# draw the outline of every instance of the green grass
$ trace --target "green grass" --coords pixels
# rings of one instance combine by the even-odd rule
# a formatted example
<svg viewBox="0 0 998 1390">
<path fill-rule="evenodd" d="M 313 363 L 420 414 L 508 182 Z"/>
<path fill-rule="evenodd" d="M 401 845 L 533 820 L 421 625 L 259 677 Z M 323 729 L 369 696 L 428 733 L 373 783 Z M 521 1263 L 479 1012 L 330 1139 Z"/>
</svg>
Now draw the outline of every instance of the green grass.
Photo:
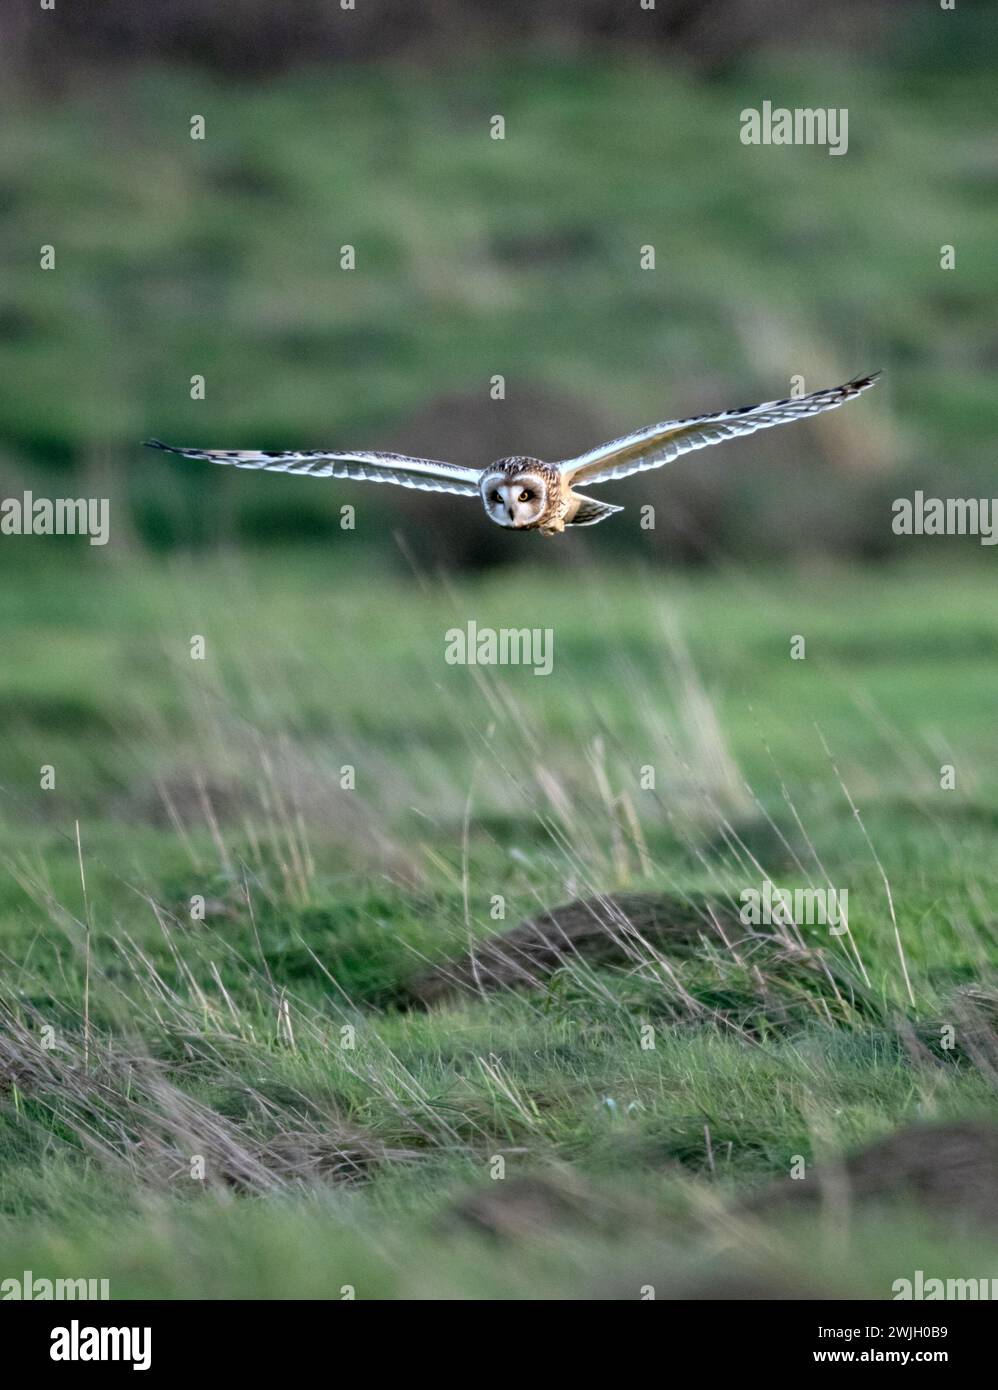
<svg viewBox="0 0 998 1390">
<path fill-rule="evenodd" d="M 993 409 L 994 190 L 985 150 L 996 102 L 989 72 L 970 65 L 931 78 L 800 54 L 711 83 L 636 58 L 558 60 L 527 55 L 439 67 L 429 80 L 396 63 L 237 85 L 197 70 L 138 68 L 39 102 L 32 93 L 13 92 L 0 173 L 11 194 L 0 232 L 6 272 L 0 297 L 0 421 L 21 475 L 41 486 L 74 467 L 116 499 L 116 545 L 130 506 L 144 535 L 163 545 L 206 543 L 221 533 L 270 540 L 306 532 L 338 538 L 338 506 L 347 499 L 363 510 L 359 535 L 374 543 L 398 508 L 389 490 L 327 489 L 188 466 L 137 452 L 148 435 L 197 443 L 466 449 L 441 405 L 432 424 L 419 415 L 429 402 L 486 400 L 494 373 L 506 378 L 506 401 L 494 407 L 496 449 L 573 452 L 639 423 L 785 393 L 792 372 L 814 387 L 881 366 L 888 374 L 862 420 L 802 436 L 741 446 L 751 470 L 727 468 L 724 487 L 711 486 L 712 464 L 676 465 L 666 495 L 646 480 L 624 493 L 657 496 L 663 515 L 688 510 L 713 549 L 744 554 L 828 545 L 833 549 L 890 545 L 878 469 L 907 467 L 913 485 L 940 486 L 940 471 L 969 496 L 987 483 Z M 814 148 L 747 148 L 738 141 L 740 111 L 768 96 L 787 105 L 813 105 L 815 96 L 850 109 L 851 150 L 841 159 Z M 611 551 L 655 544 L 629 516 L 591 539 Z M 849 507 L 828 492 L 828 462 L 852 463 Z M 467 518 L 479 548 L 514 557 L 484 520 Z M 508 138 L 490 140 L 488 120 L 504 113 Z M 56 246 L 56 269 L 39 270 L 40 245 Z M 357 248 L 357 270 L 340 270 L 341 245 Z M 188 138 L 193 113 L 206 116 L 206 140 Z M 942 245 L 957 247 L 957 269 L 940 270 Z M 190 400 L 193 374 L 207 378 L 206 399 Z M 655 246 L 656 270 L 639 269 L 642 246 Z"/>
<path fill-rule="evenodd" d="M 348 1284 L 362 1296 L 634 1296 L 643 1283 L 694 1288 L 737 1270 L 780 1287 L 800 1279 L 813 1231 L 738 1239 L 718 1264 L 724 1204 L 806 1159 L 841 1152 L 911 1120 L 993 1114 L 994 1071 L 966 1048 L 967 986 L 992 982 L 995 794 L 985 773 L 997 750 L 986 707 L 995 637 L 987 569 L 838 571 L 671 580 L 586 568 L 569 581 L 535 571 L 433 591 L 382 576 L 375 557 L 349 575 L 315 551 L 269 560 L 81 567 L 69 593 L 42 567 L 0 597 L 10 651 L 0 690 L 16 731 L 4 751 L 4 876 L 0 897 L 5 1052 L 0 1057 L 3 1269 L 108 1275 L 115 1296 L 335 1296 Z M 785 887 L 826 881 L 849 889 L 852 947 L 817 927 L 804 932 L 839 982 L 761 951 L 741 959 L 719 948 L 620 968 L 566 968 L 544 989 L 404 1015 L 385 1005 L 391 990 L 420 967 L 574 893 L 636 888 L 733 900 L 767 875 Z M 468 1189 L 489 1189 L 497 1156 L 508 1175 L 573 1173 L 610 1205 L 605 1223 L 493 1247 L 444 1229 L 445 1210 Z M 920 1268 L 967 1270 L 969 1248 L 900 1215 L 872 1260 L 869 1232 L 824 1237 L 818 1290 L 888 1296 L 890 1280 Z M 456 622 L 527 622 L 555 630 L 554 672 L 446 666 L 443 633 Z M 207 638 L 206 661 L 188 656 L 193 632 Z M 941 764 L 957 767 L 956 790 L 939 788 Z M 191 921 L 193 894 L 208 900 L 207 920 Z M 55 765 L 55 789 L 38 788 L 41 765 Z M 806 660 L 789 659 L 795 633 L 806 635 Z M 957 1049 L 939 1047 L 944 1024 L 957 1026 Z M 640 768 L 656 767 L 656 790 L 641 790 Z M 78 818 L 86 886 L 82 894 L 74 824 Z M 356 790 L 339 785 L 344 764 L 356 767 Z M 56 1050 L 38 1047 L 44 1025 L 55 1029 Z M 489 915 L 495 894 L 506 899 L 503 922 Z M 196 1154 L 207 1163 L 203 1182 L 189 1175 Z M 880 868 L 891 883 L 899 947 Z"/>
<path fill-rule="evenodd" d="M 4 127 L 0 365 L 4 489 L 110 497 L 109 547 L 9 536 L 0 544 L 0 825 L 0 1274 L 110 1277 L 113 1296 L 379 1297 L 630 1297 L 742 1286 L 881 1297 L 916 1268 L 958 1276 L 989 1267 L 984 1238 L 934 1228 L 915 1211 L 759 1231 L 732 1221 L 732 1204 L 777 1177 L 920 1119 L 993 1115 L 995 1096 L 995 613 L 990 552 L 970 540 L 892 538 L 890 502 L 920 486 L 943 495 L 990 496 L 994 430 L 993 79 L 951 24 L 954 48 L 890 70 L 800 53 L 709 82 L 632 56 L 456 60 L 425 75 L 395 62 L 240 84 L 188 69 L 135 68 L 45 95 L 13 88 Z M 487 446 L 480 404 L 500 372 L 494 449 L 562 455 L 650 420 L 784 394 L 791 371 L 813 386 L 885 366 L 878 391 L 822 423 L 768 434 L 621 487 L 622 517 L 551 546 L 504 534 L 454 498 L 417 512 L 410 496 L 197 468 L 137 450 L 143 436 L 222 445 L 390 446 L 458 457 Z M 391 1002 L 412 973 L 570 897 L 630 889 L 734 904 L 765 877 L 787 887 L 848 888 L 850 937 L 808 928 L 798 951 L 759 941 L 562 968 L 543 988 L 403 1014 Z M 591 1219 L 486 1243 L 447 1222 L 455 1203 L 541 1176 L 582 1197 Z M 741 146 L 739 112 L 763 101 L 849 106 L 850 154 Z M 469 622 L 553 630 L 554 672 L 447 666 L 444 633 Z M 713 566 L 685 572 L 663 564 L 694 551 Z M 439 571 L 515 561 L 476 578 Z M 357 531 L 339 529 L 344 502 L 357 504 Z M 651 500 L 657 530 L 640 529 L 638 504 Z M 339 270 L 342 244 L 357 247 L 357 271 Z M 188 139 L 193 113 L 206 116 L 208 139 Z M 939 269 L 941 245 L 956 246 L 957 270 Z M 206 400 L 190 400 L 192 374 L 206 375 Z M 498 111 L 508 138 L 487 138 Z"/>
</svg>

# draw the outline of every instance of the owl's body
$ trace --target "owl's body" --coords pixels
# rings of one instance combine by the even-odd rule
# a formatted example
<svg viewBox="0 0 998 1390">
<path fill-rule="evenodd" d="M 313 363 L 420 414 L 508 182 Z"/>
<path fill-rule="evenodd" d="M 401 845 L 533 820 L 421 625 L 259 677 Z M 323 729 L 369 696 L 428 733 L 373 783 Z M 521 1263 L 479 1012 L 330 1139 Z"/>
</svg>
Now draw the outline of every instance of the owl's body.
<svg viewBox="0 0 998 1390">
<path fill-rule="evenodd" d="M 536 531 L 545 536 L 561 534 L 567 527 L 595 525 L 622 508 L 575 491 L 576 482 L 597 485 L 661 466 L 680 455 L 727 439 L 832 409 L 858 396 L 877 380 L 878 372 L 834 388 L 754 406 L 667 422 L 642 429 L 566 461 L 550 463 L 526 455 L 500 459 L 484 469 L 391 453 L 367 452 L 213 450 L 178 448 L 150 439 L 148 445 L 190 458 L 238 467 L 391 483 L 405 487 L 479 497 L 488 518 L 505 529 Z"/>
<path fill-rule="evenodd" d="M 495 523 L 508 529 L 539 531 L 543 535 L 561 534 L 567 526 L 593 524 L 622 509 L 577 494 L 556 465 L 529 457 L 512 457 L 496 461 L 482 474 L 479 486 L 485 512 Z"/>
</svg>

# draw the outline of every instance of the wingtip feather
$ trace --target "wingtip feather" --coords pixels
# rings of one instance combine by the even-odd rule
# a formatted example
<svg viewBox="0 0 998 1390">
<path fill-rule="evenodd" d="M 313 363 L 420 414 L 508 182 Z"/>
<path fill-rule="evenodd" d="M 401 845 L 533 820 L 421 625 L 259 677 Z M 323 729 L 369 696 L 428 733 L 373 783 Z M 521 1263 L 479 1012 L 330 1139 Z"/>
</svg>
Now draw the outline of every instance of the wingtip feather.
<svg viewBox="0 0 998 1390">
<path fill-rule="evenodd" d="M 876 383 L 883 374 L 883 369 L 878 369 L 870 373 L 853 378 L 847 385 L 859 391 L 865 390 Z"/>
</svg>

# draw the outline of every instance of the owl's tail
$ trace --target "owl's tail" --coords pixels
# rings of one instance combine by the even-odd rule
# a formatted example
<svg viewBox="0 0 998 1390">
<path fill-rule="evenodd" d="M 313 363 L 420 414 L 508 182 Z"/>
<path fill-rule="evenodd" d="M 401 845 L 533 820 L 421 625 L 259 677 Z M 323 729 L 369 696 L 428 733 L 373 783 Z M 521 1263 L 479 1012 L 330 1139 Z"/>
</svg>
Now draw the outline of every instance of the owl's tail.
<svg viewBox="0 0 998 1390">
<path fill-rule="evenodd" d="M 580 504 L 571 520 L 566 519 L 566 526 L 588 526 L 597 524 L 606 519 L 612 514 L 622 511 L 623 507 L 608 504 L 580 494 L 574 494 Z"/>
</svg>

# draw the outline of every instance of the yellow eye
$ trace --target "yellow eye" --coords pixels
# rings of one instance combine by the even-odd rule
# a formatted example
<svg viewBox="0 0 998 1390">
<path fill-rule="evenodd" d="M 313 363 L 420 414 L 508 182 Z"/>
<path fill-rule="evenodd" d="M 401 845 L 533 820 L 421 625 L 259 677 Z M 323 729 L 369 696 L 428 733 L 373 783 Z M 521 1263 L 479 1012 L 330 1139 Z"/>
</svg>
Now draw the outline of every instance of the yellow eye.
<svg viewBox="0 0 998 1390">
<path fill-rule="evenodd" d="M 529 501 L 532 495 L 528 490 L 524 489 L 518 496 L 518 502 L 523 503 Z"/>
</svg>

